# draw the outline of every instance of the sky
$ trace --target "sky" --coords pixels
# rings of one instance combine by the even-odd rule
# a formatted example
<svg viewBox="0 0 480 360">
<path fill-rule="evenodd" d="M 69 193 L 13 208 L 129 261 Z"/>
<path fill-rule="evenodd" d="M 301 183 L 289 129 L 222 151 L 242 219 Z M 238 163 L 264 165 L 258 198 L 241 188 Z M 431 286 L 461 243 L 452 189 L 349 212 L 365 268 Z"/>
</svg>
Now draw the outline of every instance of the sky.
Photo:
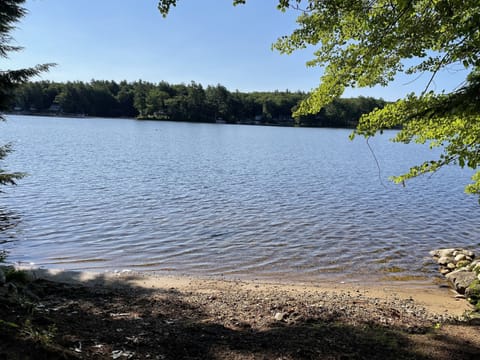
<svg viewBox="0 0 480 360">
<path fill-rule="evenodd" d="M 23 18 L 13 34 L 16 44 L 24 47 L 23 51 L 11 54 L 9 60 L 0 60 L 0 69 L 8 69 L 28 67 L 40 63 L 57 63 L 56 67 L 38 79 L 65 82 L 99 80 L 131 81 L 142 80 L 153 82 L 166 81 L 173 84 L 196 82 L 205 86 L 222 84 L 232 91 L 272 91 L 276 90 L 309 91 L 318 86 L 322 72 L 322 68 L 307 68 L 305 62 L 312 58 L 314 49 L 306 49 L 290 55 L 283 55 L 271 49 L 271 45 L 280 36 L 289 34 L 295 27 L 295 20 L 299 13 L 293 10 L 284 14 L 276 9 L 277 0 L 248 0 L 246 5 L 234 7 L 231 0 L 181 0 L 165 19 L 158 13 L 156 0 L 27 0 L 28 15 Z M 381 87 L 347 90 L 343 96 L 371 96 L 393 101 L 411 92 L 421 90 L 428 81 L 427 73 L 418 79 L 400 76 L 386 88 Z M 436 78 L 433 89 L 437 91 L 453 89 L 463 81 L 467 73 L 451 67 Z"/>
</svg>

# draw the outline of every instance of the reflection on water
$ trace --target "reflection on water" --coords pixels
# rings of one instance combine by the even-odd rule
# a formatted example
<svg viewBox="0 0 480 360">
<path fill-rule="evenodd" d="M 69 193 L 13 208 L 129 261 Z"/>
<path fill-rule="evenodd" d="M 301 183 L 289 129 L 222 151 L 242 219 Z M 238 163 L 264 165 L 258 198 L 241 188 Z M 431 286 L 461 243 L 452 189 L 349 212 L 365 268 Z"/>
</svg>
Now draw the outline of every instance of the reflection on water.
<svg viewBox="0 0 480 360">
<path fill-rule="evenodd" d="M 20 216 L 10 211 L 5 210 L 0 208 L 0 245 L 5 243 L 11 241 L 15 240 L 16 236 L 15 232 L 13 231 L 16 226 L 20 223 Z"/>
<path fill-rule="evenodd" d="M 14 230 L 14 228 L 18 225 L 20 221 L 20 217 L 14 213 L 0 208 L 0 262 L 3 262 L 7 259 L 8 251 L 1 247 L 8 242 L 15 241 L 16 237 Z"/>
<path fill-rule="evenodd" d="M 463 187 L 471 174 L 456 168 L 448 168 L 432 177 L 415 180 L 403 188 L 388 183 L 387 176 L 405 171 L 410 165 L 432 157 L 425 148 L 392 144 L 384 137 L 372 138 L 371 144 L 380 164 L 382 183 L 378 177 L 378 169 L 364 141 L 348 141 L 349 130 L 278 128 L 102 119 L 77 119 L 10 117 L 0 136 L 0 141 L 14 141 L 16 151 L 8 157 L 8 167 L 31 174 L 0 197 L 0 205 L 21 215 L 22 221 L 13 226 L 7 224 L 0 236 L 7 236 L 6 247 L 14 261 L 34 262 L 41 266 L 96 270 L 127 269 L 184 274 L 307 280 L 334 276 L 354 279 L 369 278 L 416 279 L 435 274 L 435 268 L 428 258 L 428 250 L 439 247 L 464 246 L 477 251 L 480 247 L 480 209 L 475 198 L 463 195 Z"/>
</svg>

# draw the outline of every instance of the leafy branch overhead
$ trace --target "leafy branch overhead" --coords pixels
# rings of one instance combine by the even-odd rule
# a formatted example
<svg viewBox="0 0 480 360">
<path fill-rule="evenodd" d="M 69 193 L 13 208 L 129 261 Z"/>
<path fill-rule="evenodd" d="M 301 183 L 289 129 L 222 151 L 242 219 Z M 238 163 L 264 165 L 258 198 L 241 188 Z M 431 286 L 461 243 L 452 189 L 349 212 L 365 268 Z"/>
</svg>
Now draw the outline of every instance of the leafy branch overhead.
<svg viewBox="0 0 480 360">
<path fill-rule="evenodd" d="M 319 84 L 302 103 L 295 112 L 296 116 L 318 112 L 325 106 L 342 95 L 346 88 L 357 87 L 387 86 L 398 73 L 425 74 L 427 79 L 418 92 L 362 117 L 359 126 L 353 135 L 372 136 L 386 128 L 401 127 L 393 141 L 427 143 L 434 147 L 440 147 L 444 150 L 440 158 L 412 167 L 408 173 L 392 178 L 396 182 L 402 183 L 408 179 L 429 172 L 435 171 L 446 165 L 466 166 L 476 170 L 480 161 L 480 3 L 475 0 L 278 0 L 277 8 L 284 11 L 290 7 L 299 10 L 296 29 L 289 35 L 279 38 L 273 47 L 282 53 L 289 54 L 299 49 L 315 47 L 314 57 L 306 65 L 323 67 L 324 71 Z M 457 88 L 451 92 L 434 93 L 431 88 L 438 73 L 453 67 L 461 67 L 470 72 L 466 80 L 460 78 Z M 465 188 L 467 192 L 480 195 L 480 172 L 476 172 L 472 178 L 472 183 Z M 159 10 L 165 17 L 171 7 L 176 5 L 177 0 L 159 0 Z M 245 4 L 245 0 L 235 0 L 233 4 Z M 412 65 L 406 66 L 406 60 Z"/>
<path fill-rule="evenodd" d="M 165 17 L 167 16 L 172 7 L 175 7 L 177 3 L 177 0 L 159 0 L 158 4 L 158 8 L 161 14 Z M 302 0 L 279 0 L 279 3 L 277 7 L 279 10 L 284 11 L 290 7 L 298 8 L 299 4 L 303 2 Z M 234 5 L 246 4 L 247 0 L 231 0 Z"/>
</svg>

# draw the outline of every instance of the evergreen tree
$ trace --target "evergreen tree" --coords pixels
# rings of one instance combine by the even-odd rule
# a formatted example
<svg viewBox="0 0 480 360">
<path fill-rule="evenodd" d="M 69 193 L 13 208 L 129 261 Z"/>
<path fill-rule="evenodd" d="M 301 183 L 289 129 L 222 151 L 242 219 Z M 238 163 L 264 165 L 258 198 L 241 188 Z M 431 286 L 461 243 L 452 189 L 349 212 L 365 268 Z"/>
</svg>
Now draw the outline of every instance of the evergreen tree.
<svg viewBox="0 0 480 360">
<path fill-rule="evenodd" d="M 7 58 L 9 53 L 21 50 L 22 48 L 18 46 L 11 45 L 12 38 L 10 34 L 15 27 L 15 23 L 19 21 L 26 13 L 26 9 L 22 6 L 25 0 L 2 0 L 0 3 L 0 57 Z M 37 65 L 31 68 L 12 70 L 0 70 L 0 112 L 7 110 L 9 109 L 14 97 L 14 90 L 18 85 L 26 82 L 32 77 L 37 75 L 42 72 L 47 70 L 54 64 Z M 4 170 L 0 169 L 0 185 L 11 184 L 15 184 L 16 180 L 24 176 L 24 173 L 9 173 Z M 0 146 L 0 160 L 3 160 L 11 150 L 11 144 Z M 0 120 L 6 120 L 0 113 Z"/>
</svg>

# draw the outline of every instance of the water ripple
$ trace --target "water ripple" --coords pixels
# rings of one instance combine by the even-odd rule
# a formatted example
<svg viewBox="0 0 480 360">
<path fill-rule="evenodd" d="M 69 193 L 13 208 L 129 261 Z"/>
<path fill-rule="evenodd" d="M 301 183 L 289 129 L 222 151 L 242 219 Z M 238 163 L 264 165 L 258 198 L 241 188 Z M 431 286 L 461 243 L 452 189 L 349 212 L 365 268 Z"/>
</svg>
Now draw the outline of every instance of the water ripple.
<svg viewBox="0 0 480 360">
<path fill-rule="evenodd" d="M 391 144 L 383 137 L 373 139 L 372 144 L 385 177 L 382 184 L 378 179 L 378 169 L 363 141 L 348 142 L 348 130 L 274 128 L 125 121 L 105 119 L 59 119 L 20 117 L 10 117 L 1 134 L 1 142 L 16 140 L 18 150 L 8 158 L 9 168 L 28 172 L 30 176 L 11 189 L 0 199 L 0 208 L 8 209 L 18 217 L 15 226 L 5 225 L 0 213 L 0 244 L 9 251 L 11 260 L 32 262 L 45 266 L 72 269 L 109 270 L 125 268 L 196 275 L 219 275 L 250 278 L 314 280 L 333 276 L 351 279 L 388 277 L 392 274 L 414 277 L 430 276 L 436 269 L 428 259 L 428 251 L 435 247 L 463 246 L 479 251 L 480 210 L 475 199 L 462 194 L 462 184 L 467 183 L 470 173 L 451 167 L 432 178 L 413 181 L 404 189 L 389 184 L 385 178 L 429 157 L 426 148 Z"/>
</svg>

